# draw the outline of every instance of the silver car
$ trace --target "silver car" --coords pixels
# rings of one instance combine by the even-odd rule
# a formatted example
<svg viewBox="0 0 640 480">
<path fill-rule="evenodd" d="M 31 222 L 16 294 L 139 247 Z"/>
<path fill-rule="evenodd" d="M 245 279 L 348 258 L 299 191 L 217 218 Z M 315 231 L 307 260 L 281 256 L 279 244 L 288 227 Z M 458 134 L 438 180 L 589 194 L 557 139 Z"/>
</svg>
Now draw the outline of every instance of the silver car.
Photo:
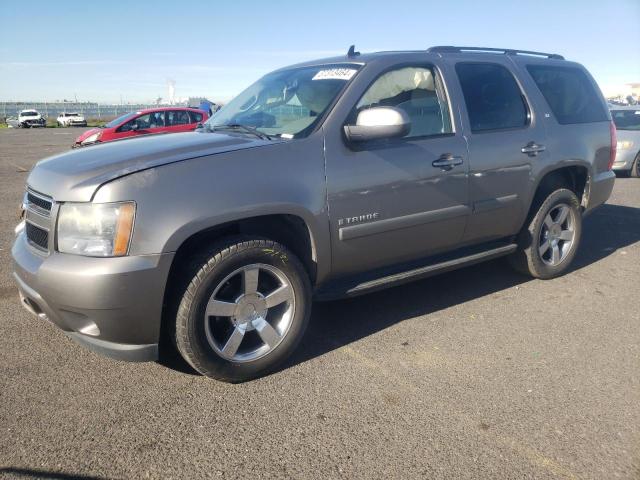
<svg viewBox="0 0 640 480">
<path fill-rule="evenodd" d="M 635 106 L 617 107 L 611 107 L 611 114 L 617 130 L 617 151 L 615 160 L 613 166 L 614 170 L 636 178 L 640 177 L 640 104 Z"/>
</svg>

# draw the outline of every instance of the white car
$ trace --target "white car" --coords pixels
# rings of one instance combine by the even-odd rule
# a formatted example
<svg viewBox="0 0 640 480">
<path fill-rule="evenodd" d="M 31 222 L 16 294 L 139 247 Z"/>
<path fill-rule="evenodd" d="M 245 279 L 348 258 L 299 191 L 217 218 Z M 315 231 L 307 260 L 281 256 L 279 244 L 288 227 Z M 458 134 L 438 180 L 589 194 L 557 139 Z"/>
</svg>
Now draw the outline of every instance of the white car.
<svg viewBox="0 0 640 480">
<path fill-rule="evenodd" d="M 18 118 L 18 127 L 25 128 L 40 127 L 44 127 L 46 124 L 46 120 L 37 111 L 32 109 L 23 110 L 19 113 Z"/>
<path fill-rule="evenodd" d="M 57 118 L 57 124 L 62 127 L 73 126 L 87 126 L 87 122 L 83 115 L 79 113 L 75 112 L 62 112 Z"/>
</svg>

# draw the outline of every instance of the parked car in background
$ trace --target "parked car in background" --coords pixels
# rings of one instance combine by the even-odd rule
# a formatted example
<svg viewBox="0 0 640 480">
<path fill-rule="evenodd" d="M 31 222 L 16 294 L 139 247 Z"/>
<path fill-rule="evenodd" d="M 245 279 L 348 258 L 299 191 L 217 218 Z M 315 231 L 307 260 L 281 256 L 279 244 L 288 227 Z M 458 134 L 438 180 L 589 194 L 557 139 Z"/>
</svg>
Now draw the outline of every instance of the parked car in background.
<svg viewBox="0 0 640 480">
<path fill-rule="evenodd" d="M 209 117 L 207 113 L 194 108 L 178 107 L 165 107 L 139 111 L 125 114 L 111 121 L 103 127 L 99 127 L 86 131 L 78 137 L 72 147 L 76 148 L 126 138 L 153 134 L 186 132 L 194 130 L 198 124 L 206 121 Z"/>
<path fill-rule="evenodd" d="M 619 107 L 611 107 L 611 114 L 617 130 L 617 151 L 615 161 L 613 165 L 614 170 L 636 178 L 640 177 L 640 106 Z"/>
<path fill-rule="evenodd" d="M 5 121 L 9 129 L 10 128 L 19 128 L 19 124 L 18 119 L 17 117 L 9 116 L 11 117 L 6 117 Z"/>
<path fill-rule="evenodd" d="M 75 112 L 62 112 L 57 118 L 57 124 L 62 127 L 76 126 L 80 126 L 87 127 L 87 122 L 84 116 L 79 113 Z"/>
<path fill-rule="evenodd" d="M 46 125 L 46 121 L 37 110 L 29 109 L 27 110 L 23 110 L 19 113 L 18 120 L 18 127 L 22 128 L 43 127 Z"/>
</svg>

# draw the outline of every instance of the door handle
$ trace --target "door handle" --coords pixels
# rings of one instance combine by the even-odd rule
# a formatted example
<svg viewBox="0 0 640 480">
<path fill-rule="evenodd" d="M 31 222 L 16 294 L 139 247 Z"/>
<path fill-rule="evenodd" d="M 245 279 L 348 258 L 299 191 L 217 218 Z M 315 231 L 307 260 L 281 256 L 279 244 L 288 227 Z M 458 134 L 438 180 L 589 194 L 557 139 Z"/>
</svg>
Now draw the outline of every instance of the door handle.
<svg viewBox="0 0 640 480">
<path fill-rule="evenodd" d="M 432 165 L 437 168 L 440 168 L 447 171 L 452 169 L 456 166 L 463 165 L 463 158 L 459 156 L 454 156 L 451 154 L 443 154 L 436 160 L 432 162 Z"/>
<path fill-rule="evenodd" d="M 541 152 L 546 151 L 546 146 L 537 144 L 533 141 L 522 147 L 521 152 L 528 155 L 529 156 L 536 156 Z"/>
</svg>

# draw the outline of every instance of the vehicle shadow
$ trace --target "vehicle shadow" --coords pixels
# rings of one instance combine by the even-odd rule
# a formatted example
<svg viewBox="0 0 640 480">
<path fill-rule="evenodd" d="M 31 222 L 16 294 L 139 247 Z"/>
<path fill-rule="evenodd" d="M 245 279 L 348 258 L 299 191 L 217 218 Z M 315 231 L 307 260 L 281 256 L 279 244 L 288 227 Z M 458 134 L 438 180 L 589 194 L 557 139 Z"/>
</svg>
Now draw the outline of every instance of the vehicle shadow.
<svg viewBox="0 0 640 480">
<path fill-rule="evenodd" d="M 370 294 L 348 299 L 315 303 L 309 327 L 301 344 L 294 354 L 277 372 L 325 354 L 408 319 L 429 314 L 514 287 L 533 280 L 512 270 L 506 260 L 502 258 Z M 582 241 L 578 253 L 570 271 L 578 270 L 601 260 L 617 251 L 640 241 L 640 208 L 606 204 L 584 219 Z M 176 351 L 166 354 L 160 364 L 184 374 L 200 375 L 180 357 Z"/>
<path fill-rule="evenodd" d="M 45 470 L 37 469 L 6 467 L 8 468 L 0 468 L 0 477 L 5 478 L 30 478 L 54 480 L 99 480 L 106 479 L 106 477 L 89 476 L 85 475 L 63 473 L 59 472 L 53 472 Z"/>
<path fill-rule="evenodd" d="M 373 334 L 408 319 L 432 313 L 504 290 L 532 280 L 528 277 L 515 273 L 508 265 L 505 259 L 499 259 L 364 296 L 337 301 L 315 304 L 308 332 L 297 351 L 281 370 L 314 358 Z M 617 251 L 640 241 L 640 208 L 605 204 L 585 219 L 581 246 L 572 266 L 572 271 L 578 270 L 601 260 Z"/>
</svg>

